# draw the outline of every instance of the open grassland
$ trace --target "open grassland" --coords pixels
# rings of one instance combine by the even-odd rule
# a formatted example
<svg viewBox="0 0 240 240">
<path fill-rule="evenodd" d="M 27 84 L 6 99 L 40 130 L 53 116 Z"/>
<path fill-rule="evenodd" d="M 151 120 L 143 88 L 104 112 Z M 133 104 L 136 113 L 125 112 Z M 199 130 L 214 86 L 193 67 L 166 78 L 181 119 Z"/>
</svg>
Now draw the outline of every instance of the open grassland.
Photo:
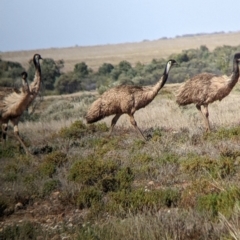
<svg viewBox="0 0 240 240">
<path fill-rule="evenodd" d="M 91 69 L 96 70 L 104 63 L 118 64 L 120 61 L 125 60 L 130 62 L 133 66 L 138 62 L 145 64 L 150 63 L 154 59 L 165 58 L 174 53 L 179 53 L 183 50 L 199 48 L 201 45 L 205 45 L 211 51 L 217 47 L 225 45 L 234 46 L 240 45 L 240 32 L 234 32 L 230 33 L 221 33 L 180 37 L 169 39 L 161 39 L 153 41 L 145 41 L 134 43 L 113 44 L 96 46 L 88 46 L 84 47 L 78 46 L 66 48 L 61 48 L 39 49 L 29 51 L 7 52 L 3 52 L 0 54 L 3 60 L 15 61 L 21 63 L 24 68 L 28 68 L 28 63 L 34 53 L 39 52 L 43 58 L 51 58 L 55 60 L 63 59 L 65 63 L 64 71 L 72 71 L 76 63 L 85 62 Z"/>
<path fill-rule="evenodd" d="M 139 126 L 148 140 L 144 143 L 130 124 L 127 116 L 121 117 L 112 136 L 108 136 L 111 116 L 95 124 L 86 125 L 83 117 L 88 107 L 98 94 L 87 93 L 56 97 L 45 97 L 38 109 L 36 119 L 26 120 L 19 125 L 20 132 L 33 156 L 27 157 L 13 137 L 9 137 L 6 145 L 0 145 L 1 162 L 0 175 L 1 192 L 0 197 L 0 239 L 47 239 L 121 239 L 148 240 L 159 239 L 240 239 L 240 153 L 239 149 L 240 139 L 240 87 L 236 86 L 230 95 L 220 102 L 216 102 L 209 106 L 210 119 L 213 129 L 212 133 L 205 133 L 201 116 L 193 105 L 179 108 L 175 102 L 174 93 L 180 85 L 166 85 L 150 105 L 134 114 Z M 27 112 L 24 118 L 28 119 Z"/>
</svg>

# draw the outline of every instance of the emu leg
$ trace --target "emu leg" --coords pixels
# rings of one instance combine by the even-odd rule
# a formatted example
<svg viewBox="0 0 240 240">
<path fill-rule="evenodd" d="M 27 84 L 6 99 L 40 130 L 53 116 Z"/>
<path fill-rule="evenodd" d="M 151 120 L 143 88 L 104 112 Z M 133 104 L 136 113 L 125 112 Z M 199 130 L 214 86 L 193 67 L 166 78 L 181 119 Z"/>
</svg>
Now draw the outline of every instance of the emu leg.
<svg viewBox="0 0 240 240">
<path fill-rule="evenodd" d="M 203 110 L 200 105 L 196 105 L 196 107 L 200 112 L 203 117 L 206 128 L 206 131 L 209 132 L 210 132 L 210 127 L 209 118 L 208 105 L 203 105 Z"/>
<path fill-rule="evenodd" d="M 111 126 L 110 130 L 109 135 L 111 135 L 114 127 L 116 124 L 118 120 L 122 114 L 116 114 L 112 120 L 111 125 Z"/>
<path fill-rule="evenodd" d="M 3 123 L 2 126 L 2 138 L 4 142 L 6 142 L 6 138 L 7 134 L 8 124 L 7 123 Z"/>
<path fill-rule="evenodd" d="M 130 121 L 131 123 L 138 132 L 142 137 L 146 142 L 147 140 L 144 136 L 142 132 L 137 125 L 137 122 L 135 120 L 133 115 L 128 114 L 130 118 Z"/>
<path fill-rule="evenodd" d="M 20 137 L 19 134 L 18 125 L 14 125 L 14 134 L 17 139 L 20 143 L 24 149 L 27 155 L 31 155 L 23 141 Z"/>
</svg>

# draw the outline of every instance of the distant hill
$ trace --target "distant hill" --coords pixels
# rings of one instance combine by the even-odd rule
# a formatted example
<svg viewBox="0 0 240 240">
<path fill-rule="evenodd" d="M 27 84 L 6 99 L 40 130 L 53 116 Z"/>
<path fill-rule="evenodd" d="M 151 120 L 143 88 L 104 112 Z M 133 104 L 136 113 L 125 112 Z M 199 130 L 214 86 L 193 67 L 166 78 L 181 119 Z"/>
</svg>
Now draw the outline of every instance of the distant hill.
<svg viewBox="0 0 240 240">
<path fill-rule="evenodd" d="M 202 45 L 207 46 L 210 51 L 219 46 L 227 45 L 232 46 L 240 45 L 240 31 L 238 32 L 231 32 L 227 33 L 221 32 L 209 34 L 202 33 L 193 35 L 192 34 L 188 34 L 181 36 L 177 36 L 174 38 L 163 38 L 152 41 L 145 40 L 141 42 L 129 43 L 113 44 L 83 47 L 79 46 L 64 48 L 34 49 L 36 50 L 25 51 L 5 52 L 0 53 L 3 60 L 16 61 L 22 64 L 23 67 L 28 68 L 28 61 L 32 58 L 33 54 L 37 52 L 41 54 L 43 58 L 51 58 L 55 60 L 63 59 L 65 63 L 64 71 L 69 71 L 73 70 L 75 63 L 84 62 L 91 68 L 95 70 L 104 63 L 118 64 L 121 60 L 128 60 L 133 66 L 137 61 L 145 64 L 151 62 L 152 59 L 167 58 L 173 53 L 179 53 L 183 50 L 200 47 Z"/>
</svg>

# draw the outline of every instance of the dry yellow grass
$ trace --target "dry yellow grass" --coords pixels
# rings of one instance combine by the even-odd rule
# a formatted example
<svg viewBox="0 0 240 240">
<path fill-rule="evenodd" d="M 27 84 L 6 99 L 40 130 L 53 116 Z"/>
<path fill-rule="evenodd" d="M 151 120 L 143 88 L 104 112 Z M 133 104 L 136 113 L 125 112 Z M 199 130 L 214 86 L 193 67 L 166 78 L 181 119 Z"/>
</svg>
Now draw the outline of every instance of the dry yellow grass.
<svg viewBox="0 0 240 240">
<path fill-rule="evenodd" d="M 197 110 L 194 104 L 189 105 L 183 108 L 178 106 L 175 100 L 175 93 L 181 84 L 166 84 L 164 88 L 153 101 L 153 102 L 144 108 L 137 111 L 134 115 L 140 129 L 144 130 L 152 128 L 163 127 L 177 132 L 184 128 L 188 129 L 193 134 L 203 134 L 205 131 L 202 117 Z M 229 127 L 238 125 L 240 122 L 240 85 L 238 84 L 229 95 L 220 102 L 219 101 L 215 102 L 209 106 L 210 117 L 209 117 L 211 126 L 216 129 L 223 127 Z M 28 135 L 29 138 L 34 140 L 37 136 L 40 138 L 44 138 L 48 135 L 58 131 L 63 127 L 68 126 L 77 120 L 85 120 L 81 118 L 71 118 L 67 120 L 65 119 L 54 121 L 28 122 L 20 123 L 20 128 L 22 133 Z M 131 134 L 135 135 L 137 134 L 129 122 L 128 116 L 125 113 L 119 120 L 115 128 L 120 130 L 118 131 L 130 130 Z M 100 121 L 105 123 L 110 127 L 113 116 L 110 116 Z M 75 104 L 73 111 L 78 111 L 78 109 L 82 107 L 80 102 Z M 65 99 L 71 102 L 71 98 L 70 95 L 62 95 L 60 99 Z M 54 101 L 55 97 L 48 96 L 44 101 Z M 93 93 L 97 98 L 98 93 L 94 92 Z M 38 133 L 32 134 L 37 130 Z"/>
<path fill-rule="evenodd" d="M 125 60 L 129 61 L 133 66 L 137 61 L 145 64 L 150 62 L 154 58 L 167 58 L 170 54 L 179 53 L 183 50 L 194 48 L 197 48 L 202 45 L 206 45 L 210 51 L 219 46 L 227 45 L 234 46 L 240 45 L 240 32 L 233 32 L 231 33 L 224 33 L 188 36 L 169 39 L 161 39 L 153 41 L 145 41 L 134 43 L 125 43 L 119 44 L 79 47 L 60 48 L 40 49 L 32 50 L 28 51 L 6 52 L 1 53 L 2 60 L 16 61 L 22 64 L 26 69 L 28 66 L 28 62 L 32 57 L 34 53 L 39 52 L 43 58 L 51 58 L 55 60 L 63 59 L 65 62 L 65 66 L 64 71 L 72 71 L 75 64 L 84 61 L 88 66 L 96 71 L 101 64 L 106 63 L 118 64 L 120 61 Z"/>
<path fill-rule="evenodd" d="M 171 95 L 165 95 L 160 92 L 156 99 L 145 108 L 141 109 L 135 113 L 135 118 L 140 128 L 144 130 L 149 128 L 164 127 L 168 129 L 172 129 L 178 131 L 182 128 L 187 128 L 193 133 L 205 133 L 204 123 L 202 117 L 199 113 L 194 104 L 192 104 L 184 108 L 183 107 L 179 107 L 175 101 L 175 96 Z M 239 87 L 236 87 L 230 95 L 223 99 L 221 102 L 217 101 L 210 105 L 209 106 L 209 117 L 211 126 L 217 129 L 221 127 L 227 127 L 234 126 L 240 123 L 240 100 Z M 116 126 L 121 128 L 132 127 L 129 122 L 127 115 L 123 115 L 119 120 Z M 110 126 L 111 122 L 112 116 L 103 120 Z M 172 89 L 170 84 L 166 86 L 166 89 Z"/>
</svg>

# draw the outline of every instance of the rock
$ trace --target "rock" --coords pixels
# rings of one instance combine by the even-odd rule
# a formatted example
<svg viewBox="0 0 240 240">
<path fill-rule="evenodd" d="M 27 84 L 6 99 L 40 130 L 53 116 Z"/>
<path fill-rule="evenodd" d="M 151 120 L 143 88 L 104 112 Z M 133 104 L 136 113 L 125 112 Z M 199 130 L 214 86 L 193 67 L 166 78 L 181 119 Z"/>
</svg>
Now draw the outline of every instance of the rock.
<svg viewBox="0 0 240 240">
<path fill-rule="evenodd" d="M 40 236 L 39 236 L 35 239 L 38 240 L 44 240 L 44 237 Z"/>
<path fill-rule="evenodd" d="M 18 202 L 15 206 L 14 208 L 16 212 L 17 211 L 21 209 L 23 209 L 23 204 L 20 202 Z"/>
<path fill-rule="evenodd" d="M 148 184 L 150 186 L 154 185 L 154 181 L 149 181 Z"/>
<path fill-rule="evenodd" d="M 50 240 L 62 240 L 61 236 L 57 235 L 56 235 Z"/>
</svg>

